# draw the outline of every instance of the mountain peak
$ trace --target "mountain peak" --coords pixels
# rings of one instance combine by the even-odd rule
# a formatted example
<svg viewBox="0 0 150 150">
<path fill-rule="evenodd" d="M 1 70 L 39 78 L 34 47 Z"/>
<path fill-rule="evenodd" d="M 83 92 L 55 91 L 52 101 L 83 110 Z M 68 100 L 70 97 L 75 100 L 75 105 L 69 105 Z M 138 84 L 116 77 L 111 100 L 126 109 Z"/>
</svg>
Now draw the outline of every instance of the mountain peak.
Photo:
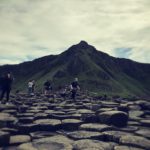
<svg viewBox="0 0 150 150">
<path fill-rule="evenodd" d="M 87 42 L 82 40 L 83 41 L 81 41 L 77 44 L 75 45 L 77 49 L 88 49 L 90 46 Z"/>
<path fill-rule="evenodd" d="M 81 41 L 77 44 L 70 47 L 68 50 L 74 52 L 82 52 L 80 51 L 84 52 L 82 51 L 86 52 L 89 51 L 89 52 L 97 49 L 94 49 L 96 48 L 90 45 L 85 41 L 81 40 L 83 41 Z"/>
<path fill-rule="evenodd" d="M 89 44 L 85 41 L 81 40 L 79 44 L 77 45 L 85 46 L 89 46 Z"/>
</svg>

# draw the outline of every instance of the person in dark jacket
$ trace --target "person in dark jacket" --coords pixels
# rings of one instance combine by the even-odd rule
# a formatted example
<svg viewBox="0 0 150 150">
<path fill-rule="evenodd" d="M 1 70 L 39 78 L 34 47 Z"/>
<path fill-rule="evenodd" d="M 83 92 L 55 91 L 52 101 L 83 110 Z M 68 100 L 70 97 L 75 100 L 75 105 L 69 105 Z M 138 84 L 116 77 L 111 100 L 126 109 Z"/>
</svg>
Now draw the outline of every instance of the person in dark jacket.
<svg viewBox="0 0 150 150">
<path fill-rule="evenodd" d="M 3 77 L 1 79 L 1 90 L 2 90 L 0 98 L 1 102 L 3 100 L 5 93 L 6 95 L 6 102 L 10 101 L 9 100 L 9 99 L 11 88 L 12 83 L 13 79 L 10 73 L 8 73 Z"/>
<path fill-rule="evenodd" d="M 2 89 L 2 84 L 4 76 L 1 76 L 0 79 L 0 92 Z"/>
<path fill-rule="evenodd" d="M 47 80 L 44 84 L 44 93 L 45 95 L 49 95 L 50 93 L 51 90 L 52 92 L 52 88 L 50 80 Z"/>
<path fill-rule="evenodd" d="M 76 95 L 78 90 L 80 90 L 80 87 L 78 82 L 78 78 L 74 78 L 76 79 L 71 83 L 70 87 L 71 91 L 71 97 L 74 101 L 76 99 Z"/>
</svg>

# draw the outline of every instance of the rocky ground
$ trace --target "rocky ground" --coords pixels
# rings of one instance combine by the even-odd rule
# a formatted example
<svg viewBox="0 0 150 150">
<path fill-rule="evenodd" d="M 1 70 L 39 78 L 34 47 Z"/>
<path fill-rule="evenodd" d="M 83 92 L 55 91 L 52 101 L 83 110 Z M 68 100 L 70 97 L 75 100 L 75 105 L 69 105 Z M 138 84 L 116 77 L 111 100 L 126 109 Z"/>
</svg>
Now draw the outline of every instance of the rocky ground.
<svg viewBox="0 0 150 150">
<path fill-rule="evenodd" d="M 78 96 L 76 101 L 73 101 L 68 98 L 65 100 L 58 96 L 55 99 L 51 98 L 45 98 L 44 96 L 40 95 L 32 97 L 22 94 L 23 95 L 11 97 L 12 104 L 6 105 L 0 103 L 0 150 L 150 150 L 150 101 L 142 100 L 123 99 L 103 100 L 98 99 L 87 96 L 83 94 Z"/>
</svg>

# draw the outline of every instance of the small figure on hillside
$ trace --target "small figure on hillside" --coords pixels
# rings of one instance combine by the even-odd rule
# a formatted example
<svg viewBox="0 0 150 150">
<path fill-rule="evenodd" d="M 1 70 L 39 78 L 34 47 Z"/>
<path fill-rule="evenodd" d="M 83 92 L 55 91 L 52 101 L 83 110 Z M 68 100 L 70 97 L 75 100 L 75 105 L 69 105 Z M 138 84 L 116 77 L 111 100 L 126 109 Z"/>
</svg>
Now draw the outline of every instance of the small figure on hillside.
<svg viewBox="0 0 150 150">
<path fill-rule="evenodd" d="M 52 88 L 50 80 L 47 80 L 44 84 L 44 95 L 48 96 L 50 93 L 51 90 L 52 92 Z"/>
<path fill-rule="evenodd" d="M 31 79 L 28 83 L 28 95 L 31 96 L 33 95 L 33 83 Z"/>
<path fill-rule="evenodd" d="M 1 80 L 1 89 L 2 91 L 0 99 L 2 101 L 4 97 L 5 93 L 6 95 L 6 101 L 4 103 L 8 104 L 10 95 L 11 88 L 13 80 L 13 78 L 11 74 L 9 73 L 8 73 L 2 77 Z"/>
<path fill-rule="evenodd" d="M 73 82 L 72 82 L 70 86 L 71 92 L 71 97 L 74 101 L 76 99 L 76 95 L 78 90 L 80 90 L 80 87 L 78 82 L 78 78 L 75 78 Z"/>
<path fill-rule="evenodd" d="M 34 96 L 35 90 L 35 80 L 32 80 L 33 85 L 32 86 L 32 92 Z"/>
</svg>

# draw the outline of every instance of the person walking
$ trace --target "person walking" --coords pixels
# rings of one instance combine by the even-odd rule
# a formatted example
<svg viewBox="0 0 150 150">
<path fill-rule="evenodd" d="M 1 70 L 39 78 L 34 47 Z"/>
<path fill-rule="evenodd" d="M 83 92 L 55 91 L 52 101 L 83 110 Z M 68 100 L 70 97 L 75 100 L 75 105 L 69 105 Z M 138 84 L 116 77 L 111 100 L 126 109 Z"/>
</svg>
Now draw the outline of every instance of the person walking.
<svg viewBox="0 0 150 150">
<path fill-rule="evenodd" d="M 47 80 L 44 84 L 44 95 L 48 96 L 50 93 L 51 90 L 52 92 L 52 88 L 50 80 Z"/>
<path fill-rule="evenodd" d="M 5 103 L 8 104 L 10 96 L 11 86 L 12 86 L 13 78 L 11 74 L 9 73 L 8 73 L 2 77 L 1 80 L 1 90 L 2 90 L 0 98 L 1 102 L 5 104 Z M 2 101 L 4 97 L 6 93 L 6 101 L 2 102 Z"/>
<path fill-rule="evenodd" d="M 32 80 L 33 85 L 32 86 L 32 93 L 34 96 L 35 90 L 35 80 Z"/>
<path fill-rule="evenodd" d="M 2 84 L 4 76 L 5 75 L 1 76 L 0 77 L 0 91 L 2 91 Z"/>
<path fill-rule="evenodd" d="M 80 87 L 78 82 L 78 78 L 75 78 L 73 82 L 72 82 L 70 86 L 71 92 L 71 97 L 74 101 L 76 99 L 76 95 L 78 90 L 80 90 Z"/>
<path fill-rule="evenodd" d="M 61 97 L 65 100 L 67 95 L 67 86 L 60 86 L 59 89 L 59 93 Z"/>
<path fill-rule="evenodd" d="M 33 83 L 31 79 L 28 83 L 28 95 L 31 96 L 32 96 L 33 88 Z"/>
</svg>

